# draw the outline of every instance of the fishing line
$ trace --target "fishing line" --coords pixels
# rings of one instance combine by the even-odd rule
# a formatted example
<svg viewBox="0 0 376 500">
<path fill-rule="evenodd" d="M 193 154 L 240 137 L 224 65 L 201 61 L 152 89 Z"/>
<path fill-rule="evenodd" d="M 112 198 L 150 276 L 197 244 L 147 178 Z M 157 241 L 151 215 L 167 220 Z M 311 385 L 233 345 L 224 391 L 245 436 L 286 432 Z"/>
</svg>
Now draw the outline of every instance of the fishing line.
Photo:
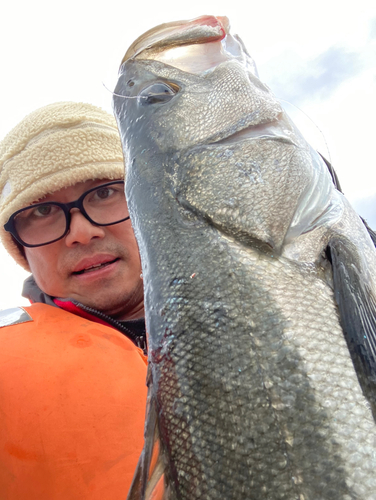
<svg viewBox="0 0 376 500">
<path fill-rule="evenodd" d="M 104 82 L 102 82 L 102 84 L 106 90 L 110 92 L 111 94 L 115 96 L 120 97 L 127 99 L 135 99 L 142 98 L 147 99 L 147 96 L 143 96 L 139 94 L 134 96 L 127 96 L 118 94 L 112 91 L 106 86 Z"/>
<path fill-rule="evenodd" d="M 295 108 L 305 116 L 310 122 L 319 132 L 325 144 L 326 150 L 327 151 L 330 163 L 332 163 L 331 155 L 329 147 L 324 133 L 308 114 L 306 113 L 300 108 L 294 104 L 286 100 L 279 98 L 277 99 L 281 102 L 282 102 L 286 103 L 290 105 Z"/>
</svg>

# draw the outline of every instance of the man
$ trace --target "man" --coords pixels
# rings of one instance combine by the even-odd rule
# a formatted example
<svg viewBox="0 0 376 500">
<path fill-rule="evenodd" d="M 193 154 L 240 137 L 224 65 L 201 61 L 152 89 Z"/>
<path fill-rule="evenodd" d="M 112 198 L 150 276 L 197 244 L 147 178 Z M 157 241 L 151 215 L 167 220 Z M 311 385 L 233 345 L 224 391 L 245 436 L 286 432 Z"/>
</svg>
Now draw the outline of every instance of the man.
<svg viewBox="0 0 376 500">
<path fill-rule="evenodd" d="M 114 118 L 92 105 L 72 103 L 57 103 L 33 112 L 9 133 L 0 145 L 0 236 L 5 247 L 18 263 L 33 274 L 25 281 L 24 293 L 33 305 L 0 312 L 0 498 L 6 500 L 45 500 L 125 499 L 142 447 L 146 396 L 145 329 L 143 319 L 143 289 L 139 253 L 130 222 L 123 187 L 124 166 L 120 142 Z"/>
</svg>

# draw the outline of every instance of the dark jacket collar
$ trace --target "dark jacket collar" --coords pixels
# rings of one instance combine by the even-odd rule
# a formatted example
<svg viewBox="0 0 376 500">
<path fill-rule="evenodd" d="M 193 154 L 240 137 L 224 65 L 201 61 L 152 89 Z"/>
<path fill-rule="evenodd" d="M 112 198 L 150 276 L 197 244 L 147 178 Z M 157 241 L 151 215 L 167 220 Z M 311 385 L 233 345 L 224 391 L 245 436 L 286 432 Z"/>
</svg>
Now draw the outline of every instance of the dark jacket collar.
<svg viewBox="0 0 376 500">
<path fill-rule="evenodd" d="M 34 279 L 33 275 L 31 275 L 24 281 L 22 293 L 22 296 L 28 299 L 32 303 L 43 303 L 57 307 L 58 307 L 53 301 L 52 297 L 46 294 L 39 288 Z"/>
</svg>

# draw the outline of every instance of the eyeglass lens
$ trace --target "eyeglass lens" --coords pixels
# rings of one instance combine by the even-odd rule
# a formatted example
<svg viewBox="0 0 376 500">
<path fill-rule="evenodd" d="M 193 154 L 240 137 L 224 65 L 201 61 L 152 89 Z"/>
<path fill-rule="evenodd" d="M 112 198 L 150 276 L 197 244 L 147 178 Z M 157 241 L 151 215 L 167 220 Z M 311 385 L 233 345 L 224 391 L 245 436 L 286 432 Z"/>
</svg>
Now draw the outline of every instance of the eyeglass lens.
<svg viewBox="0 0 376 500">
<path fill-rule="evenodd" d="M 63 208 L 53 202 L 47 202 L 42 204 L 38 204 L 25 209 L 16 215 L 14 223 L 17 232 L 21 240 L 28 245 L 39 245 L 54 241 L 63 236 L 67 228 L 67 216 Z M 110 225 L 121 221 L 129 216 L 125 199 L 123 182 L 118 184 L 102 185 L 95 189 L 88 191 L 83 198 L 82 205 L 84 211 L 93 223 L 100 225 Z"/>
</svg>

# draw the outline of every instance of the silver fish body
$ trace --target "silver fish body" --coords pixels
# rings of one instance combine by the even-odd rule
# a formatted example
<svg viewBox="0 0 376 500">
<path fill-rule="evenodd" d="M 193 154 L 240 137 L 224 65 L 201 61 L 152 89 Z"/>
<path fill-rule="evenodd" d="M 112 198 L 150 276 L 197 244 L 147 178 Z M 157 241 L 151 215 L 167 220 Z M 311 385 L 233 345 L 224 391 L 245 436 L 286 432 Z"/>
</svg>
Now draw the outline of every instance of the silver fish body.
<svg viewBox="0 0 376 500">
<path fill-rule="evenodd" d="M 240 40 L 230 36 L 224 19 L 206 19 L 170 27 L 158 37 L 158 29 L 135 45 L 122 65 L 114 101 L 127 167 L 126 192 L 132 221 L 140 249 L 145 287 L 146 320 L 149 339 L 149 408 L 145 448 L 129 498 L 149 498 L 153 472 L 149 470 L 154 439 L 158 434 L 161 450 L 159 463 L 165 480 L 165 499 L 283 500 L 376 500 L 376 475 L 375 376 L 374 368 L 376 252 L 365 228 L 344 197 L 334 187 L 326 166 L 293 126 L 268 88 L 258 80 L 252 63 Z M 188 50 L 197 35 L 193 58 Z M 206 42 L 205 22 L 209 27 Z"/>
</svg>

